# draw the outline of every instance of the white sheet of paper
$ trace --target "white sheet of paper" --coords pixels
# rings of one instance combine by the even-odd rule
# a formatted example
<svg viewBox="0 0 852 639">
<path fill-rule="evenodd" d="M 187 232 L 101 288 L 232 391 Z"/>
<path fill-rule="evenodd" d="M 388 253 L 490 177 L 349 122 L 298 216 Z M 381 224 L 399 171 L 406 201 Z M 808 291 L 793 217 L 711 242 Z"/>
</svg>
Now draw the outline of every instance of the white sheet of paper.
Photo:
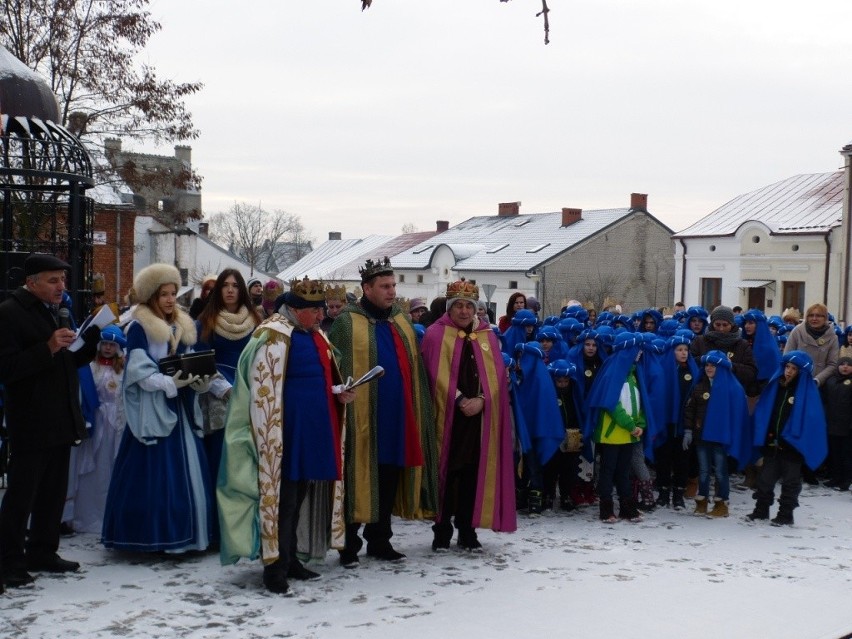
<svg viewBox="0 0 852 639">
<path fill-rule="evenodd" d="M 83 346 L 84 342 L 82 335 L 89 326 L 94 325 L 101 329 L 112 323 L 117 319 L 109 305 L 104 304 L 94 316 L 89 318 L 82 324 L 77 333 L 77 337 L 73 343 L 68 347 L 69 351 L 75 352 Z"/>
</svg>

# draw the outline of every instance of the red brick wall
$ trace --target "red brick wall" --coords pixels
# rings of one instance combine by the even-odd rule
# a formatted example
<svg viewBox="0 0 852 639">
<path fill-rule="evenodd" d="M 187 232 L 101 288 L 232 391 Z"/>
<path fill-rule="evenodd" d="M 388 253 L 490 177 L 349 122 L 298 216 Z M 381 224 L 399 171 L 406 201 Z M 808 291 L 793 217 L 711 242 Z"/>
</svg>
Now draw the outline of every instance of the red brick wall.
<svg viewBox="0 0 852 639">
<path fill-rule="evenodd" d="M 118 207 L 112 208 L 96 204 L 93 228 L 97 239 L 98 233 L 106 233 L 106 244 L 95 244 L 93 251 L 93 273 L 102 273 L 105 277 L 106 302 L 117 302 L 122 306 L 122 299 L 132 285 L 133 280 L 134 248 L 134 229 L 137 212 L 133 207 Z"/>
</svg>

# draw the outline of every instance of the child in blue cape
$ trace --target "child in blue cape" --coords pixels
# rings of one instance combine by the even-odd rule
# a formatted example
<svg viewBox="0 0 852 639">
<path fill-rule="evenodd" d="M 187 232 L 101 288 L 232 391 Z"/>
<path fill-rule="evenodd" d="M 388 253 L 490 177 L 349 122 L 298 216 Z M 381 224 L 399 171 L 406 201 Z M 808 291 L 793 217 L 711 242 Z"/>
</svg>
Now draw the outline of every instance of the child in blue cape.
<svg viewBox="0 0 852 639">
<path fill-rule="evenodd" d="M 624 332 L 615 337 L 612 353 L 604 363 L 594 383 L 589 398 L 589 409 L 584 428 L 584 438 L 593 437 L 600 460 L 598 486 L 600 520 L 606 523 L 615 523 L 620 518 L 635 522 L 642 521 L 631 488 L 629 475 L 632 462 L 634 445 L 640 442 L 647 427 L 645 409 L 649 404 L 647 389 L 642 369 L 635 365 L 641 354 L 640 337 L 634 333 Z M 615 517 L 612 491 L 615 486 L 619 499 L 619 517 Z"/>
<path fill-rule="evenodd" d="M 538 320 L 533 312 L 525 309 L 516 312 L 512 318 L 510 327 L 504 332 L 502 343 L 504 353 L 512 356 L 516 345 L 535 340 L 535 331 L 538 324 Z"/>
<path fill-rule="evenodd" d="M 516 398 L 529 434 L 532 450 L 523 457 L 523 474 L 521 488 L 528 490 L 528 511 L 531 517 L 540 515 L 543 509 L 543 480 L 542 469 L 550 460 L 558 449 L 564 437 L 564 430 L 558 408 L 555 389 L 543 361 L 543 353 L 538 342 L 533 341 L 515 346 L 516 373 L 518 382 L 516 389 Z"/>
<path fill-rule="evenodd" d="M 687 480 L 689 447 L 688 443 L 684 446 L 684 434 L 683 417 L 684 407 L 699 376 L 698 365 L 689 353 L 690 337 L 676 335 L 669 339 L 669 350 L 665 359 L 664 371 L 665 377 L 665 413 L 664 417 L 665 429 L 660 434 L 655 442 L 656 485 L 659 492 L 657 506 L 667 507 L 671 496 L 671 506 L 676 510 L 685 509 L 684 492 Z"/>
<path fill-rule="evenodd" d="M 542 326 L 538 331 L 536 338 L 540 345 L 544 354 L 544 363 L 547 365 L 556 360 L 560 359 L 564 359 L 567 355 L 568 350 L 565 345 L 562 335 L 554 326 Z"/>
<path fill-rule="evenodd" d="M 561 510 L 570 511 L 576 509 L 576 504 L 570 495 L 577 493 L 577 486 L 580 482 L 579 471 L 579 459 L 582 445 L 580 417 L 575 402 L 575 395 L 573 387 L 577 382 L 577 368 L 572 364 L 562 358 L 549 364 L 547 368 L 553 380 L 557 398 L 557 403 L 562 420 L 565 436 L 558 449 L 544 468 L 544 496 L 545 504 L 553 502 L 558 483 Z"/>
<path fill-rule="evenodd" d="M 741 466 L 750 461 L 751 449 L 747 432 L 748 422 L 748 409 L 744 390 L 732 371 L 732 365 L 724 351 L 712 350 L 702 356 L 701 361 L 704 367 L 704 374 L 695 385 L 684 409 L 684 447 L 695 441 L 699 467 L 699 485 L 694 514 L 714 518 L 727 517 L 730 486 L 727 460 L 728 456 L 735 457 Z M 708 513 L 710 475 L 711 469 L 715 471 L 716 487 L 714 508 Z"/>
<path fill-rule="evenodd" d="M 802 485 L 802 463 L 814 470 L 823 462 L 828 452 L 824 410 L 816 383 L 812 377 L 813 359 L 804 351 L 792 350 L 782 356 L 781 365 L 762 392 L 754 414 L 754 445 L 762 447 L 763 463 L 757 483 L 755 510 L 746 517 L 752 521 L 769 519 L 769 509 L 773 502 L 775 483 L 782 482 L 778 513 L 772 521 L 772 525 L 794 525 L 793 511 L 797 507 Z"/>
</svg>

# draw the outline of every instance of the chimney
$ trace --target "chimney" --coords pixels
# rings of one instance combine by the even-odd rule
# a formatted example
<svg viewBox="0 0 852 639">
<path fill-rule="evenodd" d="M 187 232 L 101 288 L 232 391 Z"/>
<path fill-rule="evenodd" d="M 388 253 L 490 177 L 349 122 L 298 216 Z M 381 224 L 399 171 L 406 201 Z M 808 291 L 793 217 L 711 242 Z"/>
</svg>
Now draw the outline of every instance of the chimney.
<svg viewBox="0 0 852 639">
<path fill-rule="evenodd" d="M 561 226 L 566 227 L 582 219 L 582 209 L 570 208 L 562 208 L 562 222 Z"/>
<path fill-rule="evenodd" d="M 329 233 L 328 237 L 329 241 L 337 240 L 341 240 L 342 238 L 342 233 L 340 232 L 329 232 Z"/>
<path fill-rule="evenodd" d="M 519 209 L 521 202 L 511 202 L 507 203 L 498 203 L 498 216 L 505 217 L 511 216 L 515 216 L 519 215 Z"/>
<path fill-rule="evenodd" d="M 449 221 L 442 220 L 438 220 L 436 223 L 436 231 L 439 233 L 446 231 L 449 229 Z"/>
<path fill-rule="evenodd" d="M 200 222 L 198 226 L 198 234 L 204 237 L 208 237 L 209 225 L 207 222 Z"/>
<path fill-rule="evenodd" d="M 647 203 L 648 195 L 639 193 L 631 193 L 630 206 L 631 210 L 637 210 L 647 212 Z"/>
</svg>

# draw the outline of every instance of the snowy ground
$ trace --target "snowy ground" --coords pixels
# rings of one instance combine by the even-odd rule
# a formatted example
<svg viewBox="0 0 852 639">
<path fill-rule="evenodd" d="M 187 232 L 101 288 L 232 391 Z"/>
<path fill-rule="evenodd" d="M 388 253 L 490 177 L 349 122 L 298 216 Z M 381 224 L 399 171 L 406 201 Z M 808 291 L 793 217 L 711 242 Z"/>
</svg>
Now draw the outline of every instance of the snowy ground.
<svg viewBox="0 0 852 639">
<path fill-rule="evenodd" d="M 607 526 L 596 521 L 597 508 L 566 514 L 558 511 L 534 520 L 521 516 L 517 534 L 480 533 L 484 554 L 432 553 L 430 527 L 424 522 L 395 522 L 395 544 L 409 559 L 397 565 L 364 558 L 356 570 L 341 569 L 333 552 L 319 568 L 322 580 L 293 584 L 294 597 L 268 595 L 261 585 L 259 565 L 247 563 L 221 568 L 215 555 L 169 558 L 119 554 L 102 549 L 93 535 L 80 535 L 62 540 L 61 555 L 83 563 L 80 573 L 58 576 L 40 573 L 33 588 L 8 591 L 0 597 L 0 637 L 30 638 L 123 637 L 259 638 L 264 637 L 406 637 L 655 637 L 840 638 L 852 632 L 852 495 L 805 486 L 793 529 L 746 522 L 743 517 L 752 508 L 750 493 L 733 492 L 730 519 L 710 520 L 668 510 L 654 512 L 642 523 Z"/>
</svg>

